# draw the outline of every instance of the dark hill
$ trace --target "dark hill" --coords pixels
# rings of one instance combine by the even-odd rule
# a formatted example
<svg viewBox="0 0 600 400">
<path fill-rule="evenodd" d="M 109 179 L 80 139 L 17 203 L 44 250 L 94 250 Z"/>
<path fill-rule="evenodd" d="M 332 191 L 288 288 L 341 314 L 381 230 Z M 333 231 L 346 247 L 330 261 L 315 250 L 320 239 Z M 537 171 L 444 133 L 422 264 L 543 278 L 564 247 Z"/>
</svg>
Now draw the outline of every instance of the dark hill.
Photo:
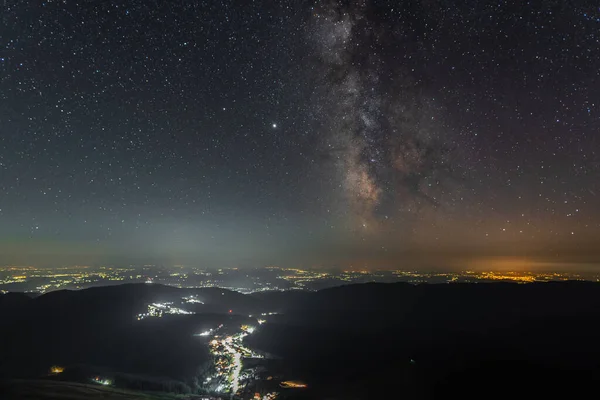
<svg viewBox="0 0 600 400">
<path fill-rule="evenodd" d="M 0 347 L 0 376 L 39 376 L 52 364 L 88 364 L 121 372 L 188 381 L 208 358 L 205 344 L 192 334 L 224 323 L 238 325 L 246 322 L 249 314 L 276 311 L 247 341 L 255 348 L 280 357 L 271 367 L 270 374 L 304 380 L 310 384 L 309 398 L 374 398 L 392 395 L 407 398 L 507 398 L 519 398 L 523 392 L 534 398 L 562 393 L 566 398 L 574 398 L 600 384 L 600 347 L 597 338 L 600 333 L 600 284 L 588 282 L 554 282 L 522 285 L 510 283 L 411 285 L 405 283 L 348 285 L 314 292 L 277 292 L 246 295 L 218 288 L 182 289 L 158 285 L 135 284 L 48 293 L 33 299 L 18 293 L 0 296 L 0 340 L 7 345 Z M 152 302 L 178 301 L 192 294 L 205 303 L 191 305 L 199 314 L 138 321 L 134 316 Z"/>
<path fill-rule="evenodd" d="M 12 293 L 0 294 L 0 315 L 3 315 L 4 313 L 8 313 L 12 314 L 18 311 L 23 310 L 31 304 L 33 300 L 30 296 L 22 293 L 14 293 L 10 292 Z"/>
<path fill-rule="evenodd" d="M 301 296 L 286 304 L 284 314 L 270 317 L 269 322 L 250 338 L 253 346 L 288 359 L 286 373 L 308 380 L 319 395 L 335 398 L 374 398 L 394 393 L 413 398 L 449 397 L 518 398 L 526 392 L 529 396 L 584 393 L 600 382 L 600 346 L 595 338 L 600 331 L 600 284 L 588 282 L 553 282 L 529 284 L 492 283 L 488 284 L 442 284 L 438 285 L 374 284 L 351 285 L 327 289 L 305 296 Z"/>
<path fill-rule="evenodd" d="M 215 327 L 224 322 L 240 324 L 247 320 L 247 313 L 244 318 L 227 312 L 230 308 L 243 309 L 256 302 L 238 293 L 214 288 L 186 290 L 155 284 L 128 284 L 116 286 L 97 287 L 76 291 L 64 290 L 48 293 L 32 299 L 17 293 L 3 295 L 0 305 L 0 341 L 11 345 L 0 347 L 0 376 L 34 377 L 46 373 L 51 365 L 89 364 L 112 368 L 117 371 L 168 377 L 174 379 L 186 379 L 208 360 L 207 348 L 204 343 L 192 334 Z M 181 301 L 181 297 L 194 294 L 206 302 L 196 310 L 200 314 L 167 316 L 159 319 L 138 321 L 136 315 L 147 310 L 147 303 Z M 212 314 L 213 310 L 222 311 L 222 314 Z"/>
<path fill-rule="evenodd" d="M 24 399 L 35 400 L 92 400 L 96 399 L 109 400 L 169 400 L 179 398 L 173 395 L 145 393 L 87 384 L 44 380 L 11 380 L 0 382 L 0 393 L 2 393 L 3 399 L 10 400 Z"/>
</svg>

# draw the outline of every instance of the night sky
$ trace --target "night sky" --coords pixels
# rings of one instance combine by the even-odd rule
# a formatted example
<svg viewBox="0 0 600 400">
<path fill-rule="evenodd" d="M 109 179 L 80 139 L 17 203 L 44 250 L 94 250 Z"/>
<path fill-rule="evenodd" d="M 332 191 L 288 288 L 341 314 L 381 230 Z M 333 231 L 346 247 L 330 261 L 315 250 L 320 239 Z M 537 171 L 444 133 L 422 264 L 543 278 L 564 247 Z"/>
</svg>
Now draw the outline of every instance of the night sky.
<svg viewBox="0 0 600 400">
<path fill-rule="evenodd" d="M 533 265 L 587 268 L 600 260 L 600 9 L 596 1 L 346 1 L 71 1 L 4 0 L 0 14 L 0 263 L 31 263 L 41 265 L 112 263 L 181 263 L 205 267 L 294 266 L 376 268 L 446 268 L 486 267 L 486 260 L 509 259 L 516 268 Z"/>
</svg>

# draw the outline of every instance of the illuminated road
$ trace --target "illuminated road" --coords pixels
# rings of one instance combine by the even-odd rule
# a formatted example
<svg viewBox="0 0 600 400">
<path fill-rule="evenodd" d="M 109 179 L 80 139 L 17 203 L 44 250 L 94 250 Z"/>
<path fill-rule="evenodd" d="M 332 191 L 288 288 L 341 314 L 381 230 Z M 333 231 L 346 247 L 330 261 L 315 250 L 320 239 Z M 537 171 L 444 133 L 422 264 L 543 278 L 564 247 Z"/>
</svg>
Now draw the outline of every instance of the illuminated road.
<svg viewBox="0 0 600 400">
<path fill-rule="evenodd" d="M 232 347 L 228 345 L 225 345 L 225 349 L 231 354 L 233 360 L 231 364 L 231 369 L 232 393 L 238 393 L 239 388 L 240 373 L 242 368 L 242 357 L 241 353 L 237 351 Z"/>
<path fill-rule="evenodd" d="M 240 329 L 240 331 L 230 336 L 222 336 L 218 334 L 214 335 L 210 343 L 210 348 L 211 352 L 215 357 L 215 374 L 207 379 L 205 383 L 215 385 L 215 390 L 219 392 L 230 392 L 232 397 L 240 390 L 240 383 L 243 378 L 242 374 L 244 357 L 253 357 L 258 358 L 262 357 L 243 345 L 243 338 L 254 331 L 254 327 L 244 325 Z M 219 332 L 218 328 L 215 333 Z"/>
</svg>

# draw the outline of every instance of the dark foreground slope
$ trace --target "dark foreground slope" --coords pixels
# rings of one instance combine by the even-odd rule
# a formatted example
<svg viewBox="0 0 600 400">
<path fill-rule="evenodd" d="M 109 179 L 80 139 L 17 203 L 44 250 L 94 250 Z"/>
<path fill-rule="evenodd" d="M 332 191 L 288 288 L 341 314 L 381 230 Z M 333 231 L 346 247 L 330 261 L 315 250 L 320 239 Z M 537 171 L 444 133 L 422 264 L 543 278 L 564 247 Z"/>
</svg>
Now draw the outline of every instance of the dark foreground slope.
<svg viewBox="0 0 600 400">
<path fill-rule="evenodd" d="M 459 398 L 532 398 L 564 396 L 573 399 L 600 384 L 600 285 L 586 282 L 523 284 L 449 284 L 438 285 L 374 284 L 356 285 L 327 289 L 286 303 L 285 294 L 267 294 L 285 306 L 286 312 L 273 318 L 251 339 L 254 346 L 283 357 L 287 360 L 287 373 L 306 379 L 319 395 L 335 398 L 374 398 L 392 395 L 413 398 L 445 398 L 455 395 Z"/>
<path fill-rule="evenodd" d="M 4 345 L 0 347 L 0 377 L 36 377 L 45 374 L 52 365 L 77 365 L 82 364 L 100 367 L 113 371 L 184 380 L 193 377 L 208 360 L 208 352 L 205 343 L 192 335 L 215 327 L 224 322 L 240 324 L 244 321 L 239 316 L 221 312 L 236 304 L 240 309 L 253 304 L 252 300 L 238 293 L 216 289 L 193 290 L 193 294 L 200 295 L 205 305 L 190 305 L 191 309 L 200 313 L 193 315 L 173 315 L 162 318 L 150 318 L 138 321 L 136 315 L 147 310 L 147 304 L 156 302 L 181 301 L 181 297 L 190 294 L 182 289 L 158 285 L 131 284 L 125 285 L 92 288 L 78 291 L 56 291 L 34 298 L 15 293 L 0 296 L 0 340 Z"/>
<path fill-rule="evenodd" d="M 96 385 L 91 385 L 78 383 L 43 380 L 6 380 L 0 382 L 0 392 L 5 399 L 49 400 L 96 400 L 171 400 L 176 398 L 175 396 L 166 394 L 143 393 L 127 390 L 119 389 Z"/>
<path fill-rule="evenodd" d="M 395 398 L 554 398 L 577 398 L 600 385 L 600 284 L 586 282 L 519 284 L 442 284 L 438 285 L 378 284 L 351 285 L 314 292 L 290 292 L 243 295 L 218 289 L 193 290 L 206 303 L 196 309 L 200 314 L 138 321 L 133 317 L 151 302 L 177 300 L 191 291 L 155 285 L 128 285 L 51 293 L 34 299 L 18 294 L 0 295 L 0 341 L 0 376 L 40 376 L 53 364 L 87 364 L 125 373 L 179 380 L 190 385 L 198 370 L 208 359 L 205 343 L 191 335 L 221 323 L 238 325 L 248 320 L 248 314 L 276 312 L 247 339 L 250 346 L 279 357 L 266 365 L 268 377 L 305 380 L 310 388 L 300 391 L 283 391 L 286 397 L 345 399 Z"/>
</svg>

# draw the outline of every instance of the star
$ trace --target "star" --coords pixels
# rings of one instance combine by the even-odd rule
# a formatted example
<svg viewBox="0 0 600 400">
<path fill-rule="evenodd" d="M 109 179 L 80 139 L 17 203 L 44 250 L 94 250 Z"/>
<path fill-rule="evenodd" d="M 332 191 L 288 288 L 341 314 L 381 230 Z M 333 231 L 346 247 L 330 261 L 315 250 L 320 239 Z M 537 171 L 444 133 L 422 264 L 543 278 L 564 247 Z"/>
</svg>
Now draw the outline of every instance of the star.
<svg viewBox="0 0 600 400">
<path fill-rule="evenodd" d="M 600 228 L 600 209 L 594 208 L 598 194 L 597 92 L 600 62 L 589 49 L 597 48 L 598 8 L 575 7 L 568 14 L 522 13 L 498 4 L 493 18 L 470 18 L 476 15 L 491 15 L 486 5 L 461 4 L 448 10 L 444 2 L 428 2 L 425 8 L 392 1 L 323 1 L 313 8 L 303 2 L 232 2 L 230 7 L 214 7 L 213 2 L 171 2 L 159 25 L 143 26 L 142 21 L 156 20 L 156 7 L 139 1 L 127 1 L 111 12 L 97 12 L 95 4 L 71 7 L 62 2 L 45 2 L 47 13 L 26 6 L 7 6 L 0 63 L 0 111 L 0 168 L 0 250 L 15 248 L 11 238 L 34 233 L 44 241 L 60 230 L 56 243 L 69 254 L 79 254 L 81 246 L 100 237 L 107 246 L 89 257 L 100 262 L 125 253 L 140 260 L 182 254 L 211 263 L 260 265 L 272 262 L 265 249 L 281 247 L 280 263 L 324 263 L 321 250 L 340 246 L 339 263 L 355 257 L 377 260 L 382 246 L 392 253 L 381 267 L 403 262 L 393 248 L 425 253 L 460 246 L 460 251 L 511 255 L 516 245 L 553 257 L 545 235 L 530 240 L 529 229 L 571 236 L 564 249 L 592 254 Z M 35 261 L 40 250 L 34 242 L 19 245 L 12 256 Z M 214 251 L 211 241 L 249 244 L 238 252 Z M 55 16 L 67 13 L 77 24 L 76 35 L 62 30 Z M 434 32 L 420 14 L 442 17 Z M 106 27 L 101 44 L 93 46 L 95 28 Z M 468 44 L 473 37 L 481 39 L 476 52 Z M 322 226 L 331 228 L 316 239 L 315 230 Z M 298 249 L 316 247 L 297 260 Z M 39 51 L 40 44 L 61 54 Z M 170 227 L 179 227 L 166 241 Z M 525 45 L 515 47 L 516 37 Z M 113 226 L 108 238 L 106 224 Z"/>
</svg>

